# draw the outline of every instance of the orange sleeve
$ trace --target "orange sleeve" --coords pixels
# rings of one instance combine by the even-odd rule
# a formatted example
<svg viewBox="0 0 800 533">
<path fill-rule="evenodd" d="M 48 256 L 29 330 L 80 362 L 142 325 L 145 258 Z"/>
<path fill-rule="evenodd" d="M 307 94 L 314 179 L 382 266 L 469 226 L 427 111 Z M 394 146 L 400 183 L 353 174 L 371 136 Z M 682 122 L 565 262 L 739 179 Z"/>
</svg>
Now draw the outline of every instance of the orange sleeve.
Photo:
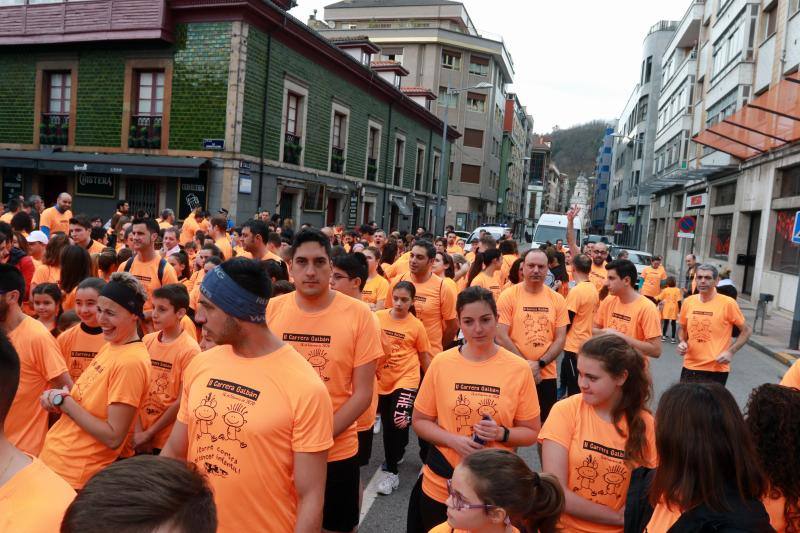
<svg viewBox="0 0 800 533">
<path fill-rule="evenodd" d="M 555 306 L 556 316 L 555 327 L 560 327 L 568 325 L 570 323 L 569 316 L 565 299 L 557 293 L 553 295 Z"/>
<path fill-rule="evenodd" d="M 177 421 L 188 425 L 191 419 L 190 412 L 188 405 L 189 392 L 194 379 L 196 371 L 202 358 L 206 356 L 201 353 L 190 361 L 183 373 L 182 380 L 182 388 L 179 409 L 177 416 Z"/>
<path fill-rule="evenodd" d="M 565 301 L 567 311 L 570 312 L 577 313 L 578 305 L 578 295 L 580 291 L 570 290 L 567 295 Z"/>
<path fill-rule="evenodd" d="M 54 337 L 48 331 L 48 335 L 40 334 L 36 334 L 35 338 L 31 340 L 31 347 L 34 352 L 34 357 L 39 371 L 48 381 L 52 380 L 68 371 L 66 365 L 63 355 Z"/>
<path fill-rule="evenodd" d="M 515 420 L 531 420 L 540 416 L 541 412 L 536 386 L 532 373 L 526 368 L 521 373 L 523 377 L 523 382 L 519 392 L 519 398 L 517 408 L 515 415 Z"/>
<path fill-rule="evenodd" d="M 356 341 L 355 346 L 356 357 L 354 361 L 354 367 L 362 366 L 384 356 L 381 340 L 381 331 L 369 308 L 361 304 L 358 305 L 364 308 L 359 310 L 361 315 L 356 323 L 358 329 L 354 333 Z"/>
<path fill-rule="evenodd" d="M 439 361 L 441 356 L 437 356 L 432 362 L 422 381 L 421 385 L 414 403 L 414 409 L 418 410 L 427 416 L 432 417 L 437 417 L 436 398 L 436 390 Z"/>
<path fill-rule="evenodd" d="M 594 325 L 596 327 L 599 329 L 604 329 L 606 325 L 607 312 L 612 298 L 607 297 L 601 301 L 597 311 L 595 314 Z"/>
<path fill-rule="evenodd" d="M 178 283 L 178 278 L 173 266 L 168 263 L 165 266 L 162 279 L 162 286 L 170 284 Z"/>
<path fill-rule="evenodd" d="M 133 406 L 138 408 L 141 402 L 143 396 L 149 386 L 149 363 L 130 356 L 118 362 L 111 371 L 109 378 L 108 404 L 119 403 Z"/>
<path fill-rule="evenodd" d="M 642 328 L 645 339 L 651 339 L 656 337 L 660 337 L 662 333 L 660 316 L 657 309 L 654 304 L 647 299 L 644 303 L 645 307 L 643 311 L 642 324 Z"/>
<path fill-rule="evenodd" d="M 441 293 L 441 309 L 442 319 L 446 321 L 455 319 L 457 317 L 456 308 L 456 304 L 457 294 L 454 288 L 446 283 L 442 282 Z"/>
<path fill-rule="evenodd" d="M 781 381 L 780 380 L 780 385 L 793 388 L 800 389 L 800 360 L 797 360 L 790 368 L 783 377 Z"/>
<path fill-rule="evenodd" d="M 569 450 L 577 420 L 576 421 L 577 410 L 580 400 L 576 395 L 574 401 L 569 398 L 559 401 L 553 406 L 538 436 L 538 441 L 550 440 L 556 442 Z"/>
<path fill-rule="evenodd" d="M 415 321 L 416 329 L 416 348 L 419 354 L 421 352 L 426 352 L 430 353 L 432 349 L 430 343 L 427 333 L 427 331 L 420 320 Z"/>
<path fill-rule="evenodd" d="M 743 315 L 738 305 L 732 298 L 730 302 L 726 302 L 727 306 L 726 313 L 726 317 L 729 322 L 741 329 L 745 322 Z"/>
<path fill-rule="evenodd" d="M 503 291 L 497 301 L 497 308 L 499 316 L 498 323 L 511 327 L 513 319 L 514 303 L 513 293 L 515 292 L 512 285 L 512 287 Z"/>
<path fill-rule="evenodd" d="M 69 364 L 71 343 L 72 343 L 73 333 L 72 328 L 59 335 L 56 339 L 56 342 L 58 346 L 64 361 L 67 365 Z M 80 325 L 77 325 L 73 327 L 80 327 Z"/>
<path fill-rule="evenodd" d="M 685 328 L 687 323 L 688 317 L 688 310 L 691 305 L 691 300 L 687 298 L 683 303 L 680 310 L 678 322 L 682 328 Z"/>
<path fill-rule="evenodd" d="M 376 295 L 376 300 L 387 300 L 389 285 L 388 281 L 383 280 L 382 283 L 380 280 L 377 284 Z"/>
<path fill-rule="evenodd" d="M 311 453 L 330 449 L 333 445 L 333 407 L 330 397 L 324 384 L 318 380 L 318 382 L 311 382 L 309 387 L 302 391 L 292 390 L 293 397 L 292 402 L 294 417 L 292 432 L 292 451 L 297 452 Z"/>
</svg>

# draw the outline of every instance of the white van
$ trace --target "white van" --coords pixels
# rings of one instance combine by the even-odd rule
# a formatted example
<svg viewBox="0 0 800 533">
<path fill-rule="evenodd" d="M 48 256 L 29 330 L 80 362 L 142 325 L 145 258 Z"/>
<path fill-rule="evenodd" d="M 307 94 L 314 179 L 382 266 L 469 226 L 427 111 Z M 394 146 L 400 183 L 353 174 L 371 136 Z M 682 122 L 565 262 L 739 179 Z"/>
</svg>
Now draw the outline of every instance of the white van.
<svg viewBox="0 0 800 533">
<path fill-rule="evenodd" d="M 534 231 L 533 240 L 531 247 L 537 247 L 548 242 L 555 244 L 557 240 L 561 239 L 565 248 L 567 245 L 567 219 L 566 215 L 560 214 L 543 214 L 539 219 Z M 576 234 L 576 243 L 580 246 L 582 235 L 582 221 L 580 217 L 576 216 L 574 220 L 574 226 Z"/>
</svg>

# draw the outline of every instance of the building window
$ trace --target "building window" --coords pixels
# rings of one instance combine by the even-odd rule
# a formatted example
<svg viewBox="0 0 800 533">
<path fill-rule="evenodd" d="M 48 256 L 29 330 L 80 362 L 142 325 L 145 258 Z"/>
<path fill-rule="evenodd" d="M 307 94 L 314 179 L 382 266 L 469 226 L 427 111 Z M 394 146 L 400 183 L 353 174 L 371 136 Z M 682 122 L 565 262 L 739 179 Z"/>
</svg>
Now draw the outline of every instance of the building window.
<svg viewBox="0 0 800 533">
<path fill-rule="evenodd" d="M 644 78 L 643 83 L 649 83 L 651 79 L 652 71 L 652 56 L 648 56 L 646 59 L 644 69 Z"/>
<path fill-rule="evenodd" d="M 778 2 L 773 2 L 768 8 L 764 10 L 762 17 L 763 31 L 762 29 L 763 40 L 767 39 L 774 34 L 776 30 L 777 14 L 777 9 L 776 9 Z"/>
<path fill-rule="evenodd" d="M 381 50 L 381 59 L 384 60 L 395 61 L 402 64 L 404 51 L 402 47 L 398 48 L 390 48 L 388 47 Z"/>
<path fill-rule="evenodd" d="M 377 177 L 378 166 L 380 146 L 380 137 L 381 131 L 378 127 L 370 126 L 368 133 L 368 148 L 367 171 L 367 180 L 376 181 Z"/>
<path fill-rule="evenodd" d="M 464 133 L 464 139 L 463 143 L 465 147 L 483 148 L 483 138 L 484 132 L 481 130 L 465 128 Z"/>
<path fill-rule="evenodd" d="M 645 133 L 642 132 L 637 135 L 636 148 L 636 159 L 640 159 L 643 157 L 643 153 Z"/>
<path fill-rule="evenodd" d="M 433 160 L 433 166 L 432 168 L 433 178 L 431 181 L 431 193 L 438 194 L 439 192 L 439 181 L 441 161 L 441 157 L 439 152 L 434 151 Z"/>
<path fill-rule="evenodd" d="M 737 184 L 734 182 L 716 187 L 713 205 L 714 207 L 732 205 L 735 203 Z"/>
<path fill-rule="evenodd" d="M 461 57 L 461 53 L 444 50 L 442 52 L 442 68 L 456 70 L 460 70 Z"/>
<path fill-rule="evenodd" d="M 422 191 L 424 190 L 424 180 L 425 158 L 425 148 L 419 145 L 417 148 L 416 160 L 415 177 L 415 190 Z"/>
<path fill-rule="evenodd" d="M 302 119 L 302 109 L 304 97 L 300 94 L 292 91 L 287 91 L 286 96 L 286 101 L 284 113 L 285 123 L 284 148 L 283 161 L 287 163 L 301 165 L 302 143 L 302 133 L 301 129 Z"/>
<path fill-rule="evenodd" d="M 469 92 L 467 95 L 467 109 L 474 112 L 478 112 L 482 113 L 485 112 L 486 104 L 486 96 L 482 94 Z"/>
<path fill-rule="evenodd" d="M 445 106 L 449 108 L 456 108 L 458 104 L 458 93 L 452 93 L 448 94 L 446 87 L 439 87 L 439 91 L 438 100 L 439 105 Z"/>
<path fill-rule="evenodd" d="M 780 197 L 783 198 L 795 196 L 800 196 L 800 166 L 795 166 L 782 172 L 780 191 Z"/>
<path fill-rule="evenodd" d="M 338 174 L 343 174 L 345 169 L 346 125 L 347 117 L 344 113 L 338 112 L 334 112 L 332 126 L 332 138 L 330 172 Z"/>
<path fill-rule="evenodd" d="M 712 228 L 709 255 L 714 258 L 724 260 L 728 260 L 733 216 L 731 213 L 726 215 L 717 215 L 712 217 Z"/>
<path fill-rule="evenodd" d="M 483 76 L 488 76 L 489 61 L 487 58 L 471 55 L 470 58 L 469 73 L 474 75 Z"/>
<path fill-rule="evenodd" d="M 136 74 L 134 113 L 131 118 L 130 134 L 128 140 L 129 147 L 150 148 L 161 148 L 165 74 L 163 70 L 138 70 Z"/>
<path fill-rule="evenodd" d="M 477 165 L 463 164 L 461 166 L 461 176 L 460 181 L 466 183 L 480 184 L 481 166 Z"/>
<path fill-rule="evenodd" d="M 796 209 L 785 210 L 776 211 L 776 226 L 774 234 L 772 261 L 772 270 L 785 273 L 796 275 L 800 272 L 800 246 L 791 242 Z"/>
<path fill-rule="evenodd" d="M 395 155 L 393 179 L 393 184 L 396 186 L 401 186 L 402 182 L 403 172 L 405 157 L 405 141 L 402 137 L 397 137 L 395 143 Z"/>
<path fill-rule="evenodd" d="M 71 71 L 51 71 L 44 74 L 45 85 L 44 90 L 45 100 L 40 125 L 40 144 L 55 145 L 68 145 L 69 118 L 71 102 Z"/>
</svg>

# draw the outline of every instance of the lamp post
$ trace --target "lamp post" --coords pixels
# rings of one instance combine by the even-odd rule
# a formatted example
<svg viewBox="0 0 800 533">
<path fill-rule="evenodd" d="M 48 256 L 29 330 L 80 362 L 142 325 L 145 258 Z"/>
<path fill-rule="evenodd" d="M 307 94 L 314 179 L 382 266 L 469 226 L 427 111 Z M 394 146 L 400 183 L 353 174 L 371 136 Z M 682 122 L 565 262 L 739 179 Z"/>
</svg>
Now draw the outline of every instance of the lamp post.
<svg viewBox="0 0 800 533">
<path fill-rule="evenodd" d="M 446 147 L 449 109 L 449 96 L 465 91 L 475 89 L 485 89 L 494 87 L 490 82 L 482 82 L 473 86 L 462 88 L 451 88 L 448 80 L 448 85 L 445 95 L 448 101 L 444 101 L 443 122 L 443 130 L 442 134 L 440 163 L 439 180 L 436 193 L 436 235 L 441 235 L 440 230 L 444 229 L 445 214 L 441 212 L 441 201 L 443 194 L 443 189 L 442 185 L 445 181 L 445 171 L 445 161 L 444 156 Z"/>
<path fill-rule="evenodd" d="M 638 221 L 639 201 L 641 174 L 636 184 L 636 199 L 634 215 L 634 235 L 633 239 L 636 244 L 637 249 L 641 249 L 639 238 L 639 225 Z M 635 147 L 636 144 L 644 144 L 644 140 L 636 137 L 630 137 L 626 135 L 612 135 L 612 137 L 622 140 L 630 147 Z"/>
</svg>

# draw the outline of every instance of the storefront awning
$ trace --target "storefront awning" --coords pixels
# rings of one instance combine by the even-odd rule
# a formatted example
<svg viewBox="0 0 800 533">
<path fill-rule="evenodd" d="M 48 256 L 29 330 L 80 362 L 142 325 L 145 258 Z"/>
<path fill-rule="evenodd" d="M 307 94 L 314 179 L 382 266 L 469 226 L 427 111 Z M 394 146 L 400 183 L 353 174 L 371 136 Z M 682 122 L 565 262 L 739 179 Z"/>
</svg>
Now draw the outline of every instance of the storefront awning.
<svg viewBox="0 0 800 533">
<path fill-rule="evenodd" d="M 800 140 L 800 73 L 794 73 L 732 115 L 702 131 L 692 138 L 694 142 L 731 155 L 744 161 Z"/>
<path fill-rule="evenodd" d="M 412 216 L 412 210 L 408 206 L 404 198 L 400 197 L 392 197 L 392 201 L 399 211 L 402 216 Z"/>
<path fill-rule="evenodd" d="M 0 167 L 22 168 L 52 171 L 149 176 L 184 178 L 198 177 L 201 167 L 209 160 L 204 158 L 113 154 L 94 154 L 74 152 L 55 152 L 28 150 L 0 150 Z"/>
<path fill-rule="evenodd" d="M 697 168 L 691 168 L 679 169 L 656 178 L 642 184 L 640 188 L 640 196 L 648 196 L 669 188 L 677 186 L 686 186 L 695 181 L 719 178 L 727 174 L 735 173 L 738 169 L 738 165 L 723 165 L 721 166 L 708 166 Z"/>
</svg>

